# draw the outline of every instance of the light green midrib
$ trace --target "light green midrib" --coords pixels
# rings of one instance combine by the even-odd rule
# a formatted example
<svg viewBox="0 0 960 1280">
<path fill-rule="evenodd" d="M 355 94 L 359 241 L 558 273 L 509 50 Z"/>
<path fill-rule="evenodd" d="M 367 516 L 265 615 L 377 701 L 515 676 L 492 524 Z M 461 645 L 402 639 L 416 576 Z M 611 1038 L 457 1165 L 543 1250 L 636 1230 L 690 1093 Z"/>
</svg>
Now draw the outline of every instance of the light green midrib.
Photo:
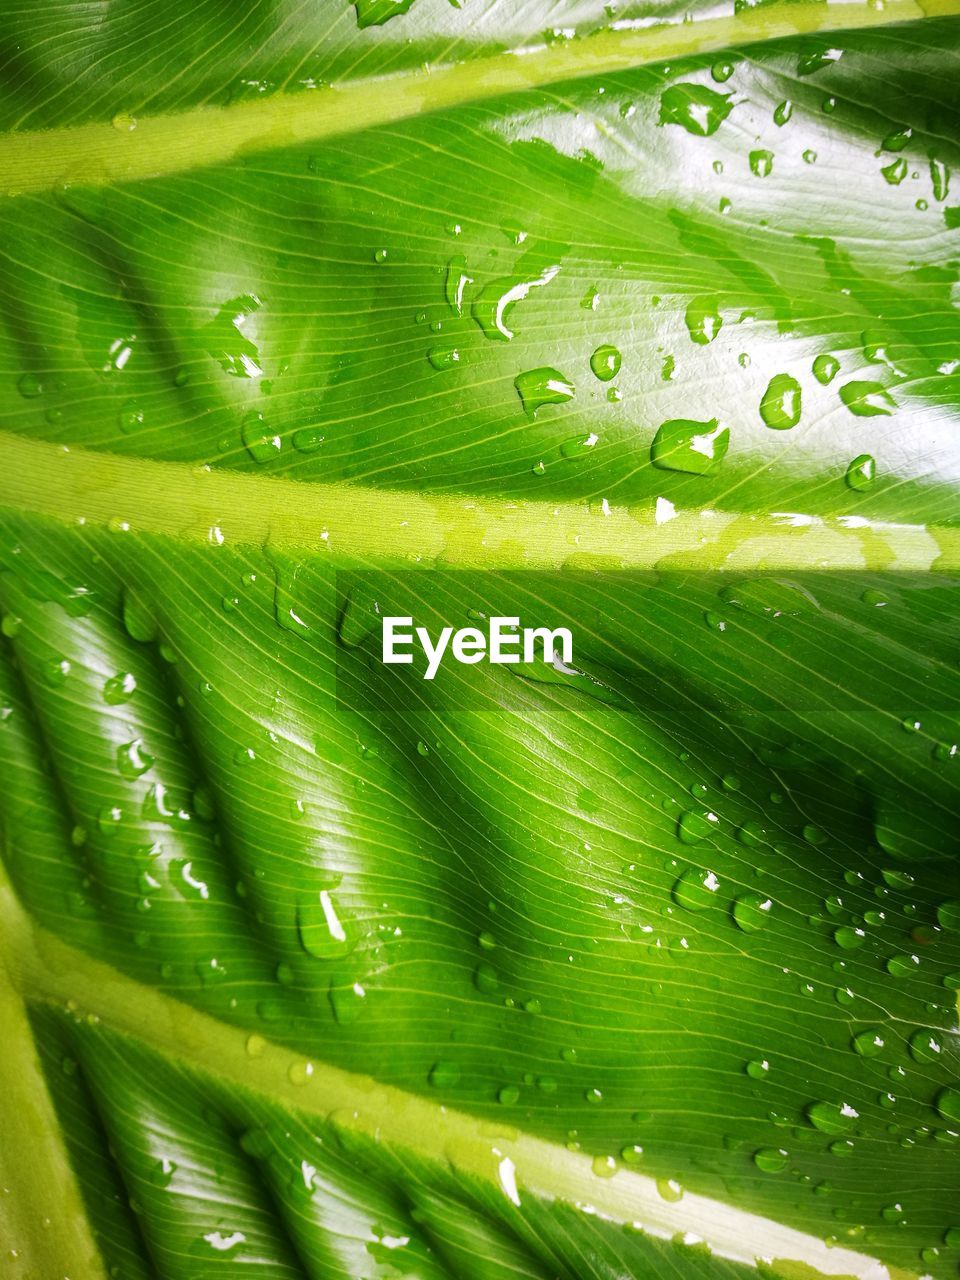
<svg viewBox="0 0 960 1280">
<path fill-rule="evenodd" d="M 392 77 L 368 79 L 225 106 L 202 106 L 180 113 L 140 118 L 132 131 L 100 122 L 4 135 L 0 140 L 0 196 L 46 191 L 68 181 L 83 185 L 102 185 L 172 174 L 225 162 L 237 156 L 336 136 L 434 111 L 579 77 L 602 75 L 661 60 L 791 35 L 879 26 L 927 17 L 960 13 L 960 0 L 889 0 L 881 7 L 859 0 L 830 4 L 805 0 L 780 0 L 731 16 L 621 30 L 605 30 L 577 40 L 472 59 L 458 65 L 422 66 Z"/>
<path fill-rule="evenodd" d="M 705 510 L 679 511 L 665 519 L 653 501 L 632 509 L 580 502 L 510 501 L 367 488 L 347 483 L 307 483 L 240 472 L 70 449 L 0 432 L 0 511 L 49 518 L 67 527 L 109 528 L 119 537 L 147 534 L 210 547 L 266 547 L 304 556 L 329 555 L 331 562 L 449 568 L 781 570 L 952 571 L 960 568 L 960 529 L 810 516 L 806 522 L 770 515 Z"/>
<path fill-rule="evenodd" d="M 83 1200 L 36 1053 L 22 996 L 13 979 L 13 954 L 25 931 L 0 863 L 0 1025 L 3 1037 L 0 1065 L 0 1250 L 6 1280 L 49 1276 L 55 1280 L 107 1280 L 107 1274 L 88 1221 Z"/>
<path fill-rule="evenodd" d="M 653 1178 L 621 1168 L 614 1177 L 596 1177 L 590 1157 L 502 1125 L 495 1126 L 425 1098 L 321 1062 L 314 1062 L 307 1083 L 294 1084 L 290 1068 L 304 1065 L 304 1056 L 255 1035 L 252 1053 L 250 1035 L 141 984 L 32 924 L 5 883 L 0 869 L 0 965 L 5 964 L 24 1000 L 53 1004 L 79 1017 L 87 1016 L 204 1076 L 294 1111 L 319 1118 L 463 1175 L 498 1186 L 512 1199 L 511 1176 L 520 1195 L 568 1203 L 616 1224 L 629 1224 L 665 1241 L 692 1233 L 720 1257 L 751 1266 L 761 1260 L 776 1273 L 789 1277 L 799 1273 L 867 1280 L 916 1280 L 912 1275 L 845 1248 L 829 1247 L 821 1240 L 771 1220 L 689 1192 L 678 1201 L 664 1201 Z M 93 1267 L 67 1274 L 73 1280 L 98 1280 L 102 1273 Z M 504 1161 L 509 1162 L 510 1177 L 504 1178 Z M 5 1094 L 0 1109 L 7 1123 Z"/>
</svg>

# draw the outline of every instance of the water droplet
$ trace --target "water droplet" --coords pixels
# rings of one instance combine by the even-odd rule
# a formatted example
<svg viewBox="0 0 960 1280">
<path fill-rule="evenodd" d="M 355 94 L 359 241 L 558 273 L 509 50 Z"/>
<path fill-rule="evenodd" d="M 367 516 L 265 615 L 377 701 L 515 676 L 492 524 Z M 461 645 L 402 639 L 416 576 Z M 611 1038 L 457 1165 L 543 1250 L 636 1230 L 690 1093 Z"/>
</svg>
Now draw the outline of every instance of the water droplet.
<svg viewBox="0 0 960 1280">
<path fill-rule="evenodd" d="M 862 946 L 867 939 L 864 930 L 845 924 L 834 931 L 833 937 L 838 946 L 845 950 L 854 950 Z"/>
<path fill-rule="evenodd" d="M 587 435 L 574 437 L 562 444 L 559 450 L 564 458 L 575 458 L 590 453 L 599 440 L 597 434 L 592 432 Z"/>
<path fill-rule="evenodd" d="M 847 1103 L 833 1103 L 818 1101 L 808 1105 L 805 1110 L 805 1114 L 812 1125 L 822 1132 L 829 1134 L 839 1134 L 847 1131 L 858 1117 L 859 1113 Z"/>
<path fill-rule="evenodd" d="M 701 911 L 710 906 L 719 887 L 719 882 L 715 874 L 711 871 L 689 868 L 678 877 L 672 888 L 672 896 L 677 905 L 691 911 Z"/>
<path fill-rule="evenodd" d="M 698 298 L 690 301 L 685 312 L 685 321 L 691 341 L 698 345 L 708 345 L 714 340 L 722 327 L 722 319 L 715 301 L 709 298 Z"/>
<path fill-rule="evenodd" d="M 685 811 L 678 817 L 677 828 L 677 836 L 683 844 L 696 844 L 703 840 L 715 830 L 718 820 L 716 815 L 710 811 Z"/>
<path fill-rule="evenodd" d="M 434 1064 L 429 1073 L 429 1083 L 433 1086 L 439 1088 L 452 1088 L 460 1082 L 461 1074 L 459 1066 L 449 1061 L 439 1061 Z"/>
<path fill-rule="evenodd" d="M 258 463 L 269 462 L 281 452 L 282 442 L 280 436 L 274 434 L 267 428 L 262 414 L 257 410 L 244 415 L 241 425 L 241 439 L 251 457 Z"/>
<path fill-rule="evenodd" d="M 44 666 L 45 681 L 50 685 L 56 687 L 62 685 L 66 680 L 72 668 L 70 661 L 65 658 L 51 660 Z"/>
<path fill-rule="evenodd" d="M 898 954 L 889 958 L 886 963 L 887 971 L 894 977 L 908 977 L 914 975 L 918 970 L 920 961 L 918 956 L 907 954 Z"/>
<path fill-rule="evenodd" d="M 621 352 L 614 346 L 607 344 L 598 347 L 592 354 L 590 358 L 590 366 L 594 375 L 598 380 L 606 382 L 616 377 L 621 367 Z"/>
<path fill-rule="evenodd" d="M 117 746 L 117 764 L 118 770 L 123 777 L 132 781 L 151 769 L 155 759 L 143 749 L 142 739 L 138 738 Z"/>
<path fill-rule="evenodd" d="M 455 312 L 458 316 L 462 315 L 465 289 L 469 284 L 473 283 L 473 278 L 466 274 L 466 261 L 461 255 L 451 258 L 447 266 L 445 285 L 445 296 L 447 303 Z"/>
<path fill-rule="evenodd" d="M 950 172 L 947 166 L 940 160 L 932 157 L 930 161 L 929 168 L 935 201 L 941 202 L 945 199 L 949 191 L 949 184 Z"/>
<path fill-rule="evenodd" d="M 658 430 L 651 445 L 651 462 L 659 468 L 699 475 L 705 474 L 726 455 L 729 444 L 729 428 L 720 425 L 716 419 L 705 421 L 675 419 L 664 422 Z"/>
<path fill-rule="evenodd" d="M 881 173 L 888 184 L 893 185 L 899 185 L 907 175 L 908 171 L 908 166 L 906 158 L 901 157 L 890 164 L 881 168 Z"/>
<path fill-rule="evenodd" d="M 43 392 L 43 385 L 39 377 L 32 373 L 23 373 L 17 381 L 17 388 L 20 394 L 25 398 L 30 399 L 39 397 Z"/>
<path fill-rule="evenodd" d="M 769 1061 L 765 1059 L 757 1059 L 749 1061 L 746 1065 L 745 1070 L 748 1076 L 757 1080 L 761 1080 L 766 1078 L 770 1070 Z"/>
<path fill-rule="evenodd" d="M 203 327 L 200 332 L 204 348 L 217 362 L 223 370 L 232 376 L 244 378 L 259 378 L 263 372 L 257 347 L 250 337 L 244 332 L 244 324 L 257 313 L 262 305 L 259 298 L 254 295 L 243 295 L 231 299 L 222 304 L 213 320 Z"/>
<path fill-rule="evenodd" d="M 755 893 L 748 893 L 740 896 L 733 901 L 732 912 L 736 925 L 744 932 L 757 932 L 765 926 L 769 919 L 772 906 L 772 900 Z"/>
<path fill-rule="evenodd" d="M 755 1152 L 753 1159 L 756 1166 L 763 1171 L 769 1173 L 779 1173 L 786 1167 L 789 1157 L 785 1149 L 762 1148 Z"/>
<path fill-rule="evenodd" d="M 672 85 L 661 94 L 659 125 L 679 125 L 692 135 L 704 137 L 713 135 L 728 116 L 734 105 L 729 94 L 722 94 L 706 86 L 690 82 Z"/>
<path fill-rule="evenodd" d="M 857 416 L 871 416 L 890 415 L 897 407 L 891 395 L 879 382 L 866 380 L 857 380 L 846 383 L 839 388 L 840 398 L 849 411 Z"/>
<path fill-rule="evenodd" d="M 840 370 L 840 361 L 831 354 L 819 354 L 813 361 L 812 370 L 814 377 L 823 385 L 828 385 Z"/>
<path fill-rule="evenodd" d="M 762 178 L 767 176 L 772 172 L 774 156 L 771 151 L 761 149 L 750 152 L 749 159 L 750 169 L 754 175 Z"/>
<path fill-rule="evenodd" d="M 939 1115 L 945 1120 L 960 1124 L 960 1090 L 949 1087 L 940 1091 L 935 1098 L 935 1106 Z"/>
<path fill-rule="evenodd" d="M 317 426 L 299 428 L 292 434 L 291 441 L 294 448 L 299 452 L 306 454 L 311 454 L 319 451 L 325 440 L 325 434 L 323 429 Z"/>
<path fill-rule="evenodd" d="M 584 1096 L 585 1101 L 591 1105 L 598 1106 L 602 1104 L 603 1100 L 603 1095 L 601 1090 L 597 1088 L 590 1088 L 585 1091 Z"/>
<path fill-rule="evenodd" d="M 776 125 L 780 128 L 789 121 L 793 112 L 793 103 L 789 100 L 784 100 L 779 103 L 774 112 L 773 118 Z"/>
<path fill-rule="evenodd" d="M 912 128 L 907 127 L 905 128 L 896 130 L 886 135 L 881 144 L 881 149 L 892 152 L 897 153 L 903 150 L 911 138 L 913 133 Z"/>
<path fill-rule="evenodd" d="M 338 911 L 330 890 L 320 890 L 315 900 L 300 903 L 297 909 L 297 927 L 301 946 L 309 955 L 322 960 L 341 958 L 349 954 L 358 942 L 357 932 L 352 922 L 343 913 Z"/>
<path fill-rule="evenodd" d="M 911 1056 L 916 1062 L 936 1062 L 941 1060 L 942 1047 L 940 1033 L 927 1029 L 919 1029 L 910 1036 L 908 1043 Z"/>
<path fill-rule="evenodd" d="M 130 114 L 125 112 L 121 112 L 114 115 L 111 121 L 112 127 L 119 132 L 124 133 L 129 133 L 135 131 L 137 127 L 137 120 Z"/>
<path fill-rule="evenodd" d="M 869 1058 L 877 1056 L 883 1049 L 885 1044 L 882 1031 L 878 1028 L 869 1028 L 856 1033 L 853 1037 L 851 1043 L 855 1052 L 861 1056 Z"/>
<path fill-rule="evenodd" d="M 527 297 L 531 289 L 545 286 L 555 277 L 560 269 L 558 265 L 551 265 L 535 277 L 499 279 L 484 287 L 472 303 L 471 314 L 489 340 L 508 341 L 514 337 L 514 331 L 507 326 L 508 314 L 514 305 Z"/>
<path fill-rule="evenodd" d="M 476 966 L 473 976 L 474 986 L 481 992 L 485 994 L 492 994 L 499 988 L 499 980 L 496 971 L 489 962 L 481 962 Z"/>
<path fill-rule="evenodd" d="M 796 379 L 789 374 L 781 373 L 774 376 L 770 381 L 760 402 L 760 415 L 767 428 L 781 430 L 794 428 L 799 422 L 801 415 L 801 388 Z"/>
<path fill-rule="evenodd" d="M 144 411 L 133 402 L 127 402 L 121 409 L 118 415 L 118 421 L 121 431 L 128 433 L 135 431 L 144 424 Z"/>
<path fill-rule="evenodd" d="M 955 899 L 942 902 L 937 910 L 937 921 L 944 929 L 954 932 L 960 932 L 960 900 Z"/>
<path fill-rule="evenodd" d="M 176 1163 L 166 1157 L 162 1157 L 152 1165 L 149 1175 L 150 1182 L 162 1188 L 169 1186 L 177 1169 Z"/>
<path fill-rule="evenodd" d="M 799 55 L 797 70 L 798 76 L 809 76 L 839 60 L 842 56 L 842 49 L 827 47 L 808 54 Z"/>
<path fill-rule="evenodd" d="M 870 454 L 860 454 L 848 464 L 845 475 L 846 484 L 855 491 L 868 491 L 873 485 L 876 478 L 876 465 L 875 460 Z"/>
<path fill-rule="evenodd" d="M 440 371 L 453 368 L 460 362 L 460 354 L 457 348 L 447 345 L 432 347 L 427 353 L 427 357 L 433 368 Z"/>
<path fill-rule="evenodd" d="M 328 999 L 335 1019 L 338 1025 L 345 1026 L 354 1024 L 360 1017 L 363 1011 L 366 994 L 365 990 L 359 982 L 331 985 L 328 995 Z"/>
<path fill-rule="evenodd" d="M 290 1083 L 296 1086 L 302 1086 L 308 1084 L 314 1073 L 314 1068 L 313 1063 L 307 1060 L 293 1062 L 288 1068 L 287 1075 Z"/>
<path fill-rule="evenodd" d="M 711 68 L 711 77 L 718 83 L 722 83 L 728 80 L 733 74 L 735 68 L 733 63 L 725 59 L 713 64 Z"/>
<path fill-rule="evenodd" d="M 109 705 L 119 705 L 129 701 L 136 689 L 136 681 L 132 673 L 124 672 L 108 678 L 103 687 L 103 699 Z"/>
<path fill-rule="evenodd" d="M 591 1167 L 593 1174 L 598 1177 L 606 1179 L 613 1177 L 617 1171 L 617 1164 L 614 1156 L 597 1156 L 592 1159 Z"/>
<path fill-rule="evenodd" d="M 540 367 L 522 373 L 515 379 L 514 384 L 523 404 L 524 411 L 532 418 L 544 404 L 561 404 L 571 399 L 575 393 L 574 387 L 564 374 L 551 367 Z"/>
<path fill-rule="evenodd" d="M 658 1194 L 663 1201 L 670 1203 L 674 1203 L 679 1201 L 683 1196 L 684 1190 L 681 1184 L 675 1179 L 657 1179 L 655 1184 Z"/>
<path fill-rule="evenodd" d="M 737 829 L 736 836 L 740 843 L 748 847 L 756 847 L 766 842 L 766 830 L 756 821 L 748 820 Z"/>
</svg>

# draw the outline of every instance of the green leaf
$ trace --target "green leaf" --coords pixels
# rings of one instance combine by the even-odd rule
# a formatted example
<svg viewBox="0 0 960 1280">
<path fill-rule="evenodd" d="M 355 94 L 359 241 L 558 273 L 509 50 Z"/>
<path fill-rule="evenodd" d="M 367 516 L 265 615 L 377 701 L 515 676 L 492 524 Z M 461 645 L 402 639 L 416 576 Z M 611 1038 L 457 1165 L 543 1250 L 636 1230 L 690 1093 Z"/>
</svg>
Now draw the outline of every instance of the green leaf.
<svg viewBox="0 0 960 1280">
<path fill-rule="evenodd" d="M 960 22 L 945 6 L 792 4 L 675 6 L 368 0 L 336 7 L 133 4 L 22 6 L 0 16 L 0 370 L 4 464 L 0 478 L 0 1019 L 0 1229 L 4 1280 L 447 1277 L 945 1277 L 956 1271 L 958 1171 L 960 588 L 956 183 Z M 432 635 L 504 616 L 574 634 L 573 662 L 396 667 L 381 661 L 382 617 L 411 616 Z"/>
</svg>

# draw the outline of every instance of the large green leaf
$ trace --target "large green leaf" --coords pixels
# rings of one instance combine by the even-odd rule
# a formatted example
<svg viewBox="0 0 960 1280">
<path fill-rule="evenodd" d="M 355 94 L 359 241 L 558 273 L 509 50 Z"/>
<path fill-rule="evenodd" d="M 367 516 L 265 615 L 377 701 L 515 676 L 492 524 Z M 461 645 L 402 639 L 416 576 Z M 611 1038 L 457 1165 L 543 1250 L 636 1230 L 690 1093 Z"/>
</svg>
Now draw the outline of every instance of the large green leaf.
<svg viewBox="0 0 960 1280">
<path fill-rule="evenodd" d="M 741 5 L 733 16 L 702 6 L 359 0 L 355 7 L 41 3 L 0 13 L 0 255 L 3 405 L 0 978 L 0 1226 L 4 1280 L 384 1277 L 951 1276 L 960 1255 L 958 1066 L 960 623 L 957 121 L 960 24 L 947 6 Z M 433 631 L 499 613 L 574 631 L 575 667 L 386 667 L 379 658 L 380 615 L 410 614 Z"/>
</svg>

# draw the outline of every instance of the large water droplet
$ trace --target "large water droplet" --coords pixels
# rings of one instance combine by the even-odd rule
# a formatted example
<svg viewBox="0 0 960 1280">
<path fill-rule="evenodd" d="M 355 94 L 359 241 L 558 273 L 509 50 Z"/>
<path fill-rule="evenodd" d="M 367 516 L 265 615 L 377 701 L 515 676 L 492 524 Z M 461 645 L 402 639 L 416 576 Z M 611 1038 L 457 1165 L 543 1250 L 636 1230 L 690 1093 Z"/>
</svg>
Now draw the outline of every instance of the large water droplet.
<svg viewBox="0 0 960 1280">
<path fill-rule="evenodd" d="M 315 900 L 301 903 L 297 909 L 297 925 L 300 942 L 305 952 L 319 959 L 335 959 L 347 956 L 357 944 L 357 932 L 349 918 L 339 911 L 330 890 L 320 890 Z"/>
<path fill-rule="evenodd" d="M 778 430 L 791 429 L 799 423 L 801 415 L 801 388 L 796 379 L 789 374 L 781 373 L 774 376 L 770 381 L 760 402 L 760 416 L 767 427 Z"/>
<path fill-rule="evenodd" d="M 772 906 L 772 900 L 755 893 L 748 893 L 740 896 L 734 900 L 732 907 L 733 918 L 738 927 L 745 932 L 757 932 L 765 926 L 769 919 Z"/>
<path fill-rule="evenodd" d="M 249 294 L 233 298 L 222 304 L 215 318 L 200 331 L 204 347 L 226 372 L 235 377 L 258 378 L 263 372 L 257 347 L 243 331 L 243 324 L 260 309 L 261 301 L 255 295 Z"/>
<path fill-rule="evenodd" d="M 849 411 L 857 416 L 887 416 L 893 413 L 897 406 L 891 395 L 879 382 L 867 380 L 855 380 L 842 385 L 839 389 L 840 398 Z"/>
<path fill-rule="evenodd" d="M 719 888 L 719 881 L 712 871 L 690 868 L 681 874 L 673 885 L 672 895 L 676 904 L 690 911 L 700 911 L 709 907 L 714 900 L 714 896 Z"/>
<path fill-rule="evenodd" d="M 715 91 L 707 86 L 690 82 L 672 85 L 661 94 L 659 125 L 679 125 L 692 135 L 704 137 L 713 135 L 727 117 L 733 108 L 732 96 Z"/>
<path fill-rule="evenodd" d="M 820 1131 L 829 1134 L 839 1134 L 848 1130 L 858 1117 L 859 1113 L 847 1103 L 831 1103 L 824 1101 L 818 1101 L 807 1106 L 805 1113 L 811 1124 Z"/>
<path fill-rule="evenodd" d="M 691 341 L 698 345 L 707 345 L 713 341 L 722 327 L 722 319 L 715 301 L 709 298 L 697 298 L 690 301 L 685 312 L 685 321 Z"/>
<path fill-rule="evenodd" d="M 848 464 L 845 475 L 846 485 L 856 491 L 866 491 L 873 487 L 876 477 L 876 465 L 875 460 L 870 454 L 860 454 Z"/>
<path fill-rule="evenodd" d="M 607 382 L 617 376 L 621 366 L 621 352 L 614 346 L 607 344 L 599 347 L 593 352 L 590 358 L 590 367 L 595 377 L 601 381 Z"/>
<path fill-rule="evenodd" d="M 513 338 L 514 332 L 508 325 L 508 313 L 516 303 L 526 298 L 531 290 L 548 284 L 558 273 L 559 265 L 551 265 L 534 277 L 519 278 L 515 277 L 499 279 L 484 287 L 472 304 L 471 313 L 486 337 L 493 340 L 508 341 Z"/>
<path fill-rule="evenodd" d="M 551 367 L 540 367 L 520 374 L 515 380 L 514 384 L 522 402 L 525 412 L 532 417 L 544 404 L 559 404 L 570 400 L 575 394 L 573 384 L 559 371 Z"/>
<path fill-rule="evenodd" d="M 833 354 L 823 353 L 816 356 L 812 365 L 812 372 L 817 381 L 823 385 L 828 385 L 840 370 L 840 362 Z"/>
<path fill-rule="evenodd" d="M 259 411 L 252 411 L 244 416 L 241 425 L 241 439 L 250 456 L 258 463 L 269 462 L 281 452 L 282 442 L 280 436 L 272 433 L 265 423 L 263 416 Z"/>
<path fill-rule="evenodd" d="M 778 1173 L 785 1169 L 789 1159 L 788 1151 L 780 1148 L 762 1148 L 755 1153 L 753 1158 L 756 1166 L 763 1171 L 769 1173 Z"/>
<path fill-rule="evenodd" d="M 659 468 L 700 475 L 705 474 L 726 455 L 729 444 L 729 428 L 720 425 L 716 419 L 705 421 L 675 419 L 664 422 L 657 432 L 651 445 L 651 462 Z"/>
</svg>

